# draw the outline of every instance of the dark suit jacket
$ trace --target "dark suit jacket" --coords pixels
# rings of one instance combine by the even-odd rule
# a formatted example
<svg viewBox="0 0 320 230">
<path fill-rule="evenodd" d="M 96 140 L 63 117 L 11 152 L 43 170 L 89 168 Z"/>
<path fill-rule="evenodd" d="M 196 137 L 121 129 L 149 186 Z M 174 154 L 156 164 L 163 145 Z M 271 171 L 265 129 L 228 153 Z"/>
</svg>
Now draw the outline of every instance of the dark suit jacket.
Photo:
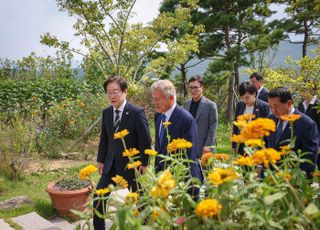
<svg viewBox="0 0 320 230">
<path fill-rule="evenodd" d="M 316 100 L 314 104 L 309 104 L 306 111 L 304 108 L 302 102 L 300 102 L 298 106 L 298 110 L 303 113 L 310 117 L 317 125 L 318 131 L 320 134 L 320 112 L 319 108 L 315 108 L 320 106 L 320 100 Z"/>
<path fill-rule="evenodd" d="M 196 122 L 190 113 L 177 105 L 169 119 L 171 123 L 168 127 L 168 130 L 171 137 L 171 140 L 179 138 L 183 138 L 193 143 L 192 148 L 188 149 L 187 154 L 189 159 L 196 161 L 190 165 L 191 169 L 191 173 L 192 177 L 197 177 L 202 183 L 203 179 L 201 169 L 199 164 L 197 160 L 198 159 L 197 142 L 197 137 L 198 135 Z M 166 137 L 163 141 L 162 146 L 159 145 L 159 129 L 161 121 L 161 113 L 156 113 L 155 118 L 155 136 L 156 141 L 155 145 L 157 150 L 159 154 L 168 155 L 167 150 L 168 141 Z M 165 170 L 164 162 L 159 162 L 164 159 L 158 156 L 156 159 L 156 167 L 157 171 L 161 171 Z"/>
<path fill-rule="evenodd" d="M 315 122 L 310 119 L 310 118 L 299 111 L 295 110 L 294 114 L 300 114 L 301 118 L 293 123 L 293 131 L 295 138 L 295 145 L 293 150 L 296 151 L 299 149 L 304 153 L 309 152 L 309 154 L 304 155 L 303 158 L 311 160 L 314 164 L 316 162 L 318 146 L 319 144 L 319 136 L 317 128 Z M 269 135 L 266 139 L 266 147 L 273 148 L 280 151 L 280 146 L 284 146 L 289 144 L 291 133 L 291 128 L 289 122 L 283 131 L 279 141 L 276 144 L 276 140 L 274 132 Z M 315 169 L 316 166 L 306 162 L 301 164 L 300 168 L 306 172 L 308 178 L 312 178 L 311 174 Z M 277 123 L 277 118 L 273 114 L 268 116 Z"/>
<path fill-rule="evenodd" d="M 269 91 L 264 87 L 263 87 L 257 98 L 267 103 L 268 103 L 268 93 Z"/>
<path fill-rule="evenodd" d="M 198 130 L 198 145 L 200 153 L 199 152 L 200 156 L 202 154 L 202 150 L 204 146 L 211 146 L 215 145 L 216 139 L 216 131 L 218 123 L 218 116 L 217 107 L 215 102 L 211 101 L 203 96 L 201 99 L 195 119 L 197 124 Z M 188 111 L 190 110 L 191 102 L 192 98 L 184 104 L 184 108 Z"/>
<path fill-rule="evenodd" d="M 255 115 L 255 119 L 257 118 L 264 117 L 268 117 L 270 113 L 269 105 L 263 101 L 256 99 L 254 106 L 253 113 Z M 234 120 L 236 121 L 238 116 L 243 114 L 246 106 L 244 102 L 240 101 L 236 104 L 235 118 Z M 240 132 L 239 128 L 234 125 L 233 126 L 233 130 L 232 134 L 236 135 L 239 134 L 240 134 Z M 240 145 L 238 151 L 239 154 L 243 154 L 243 145 Z M 236 148 L 237 144 L 233 142 L 232 144 L 232 148 Z"/>
<path fill-rule="evenodd" d="M 118 175 L 124 176 L 128 180 L 132 180 L 134 177 L 134 170 L 132 169 L 129 170 L 125 168 L 129 161 L 128 157 L 123 157 L 122 154 L 124 152 L 124 148 L 121 140 L 119 139 L 114 140 L 114 129 L 113 122 L 114 120 L 113 115 L 114 113 L 112 105 L 103 111 L 102 118 L 102 128 L 100 138 L 100 142 L 99 146 L 98 151 L 97 161 L 104 164 L 103 171 L 104 174 L 108 174 L 114 162 L 115 168 Z M 139 159 L 143 165 L 147 165 L 148 161 L 148 157 L 144 153 L 144 149 L 151 149 L 151 138 L 147 120 L 145 114 L 143 110 L 127 102 L 124 108 L 121 119 L 119 131 L 126 129 L 130 132 L 125 138 L 126 148 L 135 148 L 139 150 L 141 158 Z"/>
</svg>

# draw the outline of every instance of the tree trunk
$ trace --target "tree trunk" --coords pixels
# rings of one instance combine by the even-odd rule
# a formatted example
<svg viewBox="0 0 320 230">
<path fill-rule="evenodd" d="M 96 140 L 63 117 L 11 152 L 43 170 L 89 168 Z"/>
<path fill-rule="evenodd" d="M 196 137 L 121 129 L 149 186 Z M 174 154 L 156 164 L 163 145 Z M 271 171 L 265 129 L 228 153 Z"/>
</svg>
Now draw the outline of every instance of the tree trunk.
<svg viewBox="0 0 320 230">
<path fill-rule="evenodd" d="M 186 74 L 187 76 L 186 64 L 180 64 L 181 78 L 182 76 L 181 83 L 181 90 L 185 98 L 185 96 L 187 96 L 188 91 L 187 93 L 186 82 Z"/>
<path fill-rule="evenodd" d="M 308 32 L 308 28 L 307 21 L 304 21 L 304 39 L 302 49 L 302 57 L 304 58 L 307 54 L 307 47 L 309 34 Z"/>
</svg>

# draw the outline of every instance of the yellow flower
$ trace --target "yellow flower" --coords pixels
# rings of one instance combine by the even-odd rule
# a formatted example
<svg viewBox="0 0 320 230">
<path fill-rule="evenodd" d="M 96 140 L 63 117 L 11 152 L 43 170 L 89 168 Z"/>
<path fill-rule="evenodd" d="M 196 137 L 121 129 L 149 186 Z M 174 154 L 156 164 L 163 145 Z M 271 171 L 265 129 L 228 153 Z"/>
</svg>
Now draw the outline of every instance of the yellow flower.
<svg viewBox="0 0 320 230">
<path fill-rule="evenodd" d="M 266 148 L 268 149 L 263 149 L 255 151 L 252 156 L 256 164 L 262 164 L 266 167 L 270 167 L 269 166 L 270 163 L 274 164 L 279 160 L 281 159 L 281 153 L 272 148 Z"/>
<path fill-rule="evenodd" d="M 265 144 L 265 142 L 260 139 L 250 139 L 246 141 L 245 144 L 250 147 L 254 148 L 255 147 L 260 147 L 262 148 Z"/>
<path fill-rule="evenodd" d="M 153 156 L 155 156 L 159 153 L 157 151 L 150 149 L 146 149 L 144 152 L 145 154 Z"/>
<path fill-rule="evenodd" d="M 289 173 L 285 172 L 277 172 L 276 175 L 289 181 L 291 179 L 291 175 Z"/>
<path fill-rule="evenodd" d="M 125 199 L 127 204 L 133 204 L 137 203 L 139 198 L 139 194 L 134 192 L 130 192 L 129 195 L 128 193 Z"/>
<path fill-rule="evenodd" d="M 97 167 L 95 165 L 91 164 L 89 165 L 84 168 L 80 170 L 80 172 L 79 176 L 81 180 L 83 180 L 89 176 L 93 173 L 97 171 Z"/>
<path fill-rule="evenodd" d="M 225 169 L 221 168 L 215 168 L 213 171 L 208 174 L 208 178 L 210 182 L 214 185 L 219 185 L 226 182 L 230 182 L 238 178 L 240 178 L 239 177 L 234 170 L 235 169 L 229 168 Z"/>
<path fill-rule="evenodd" d="M 116 175 L 116 176 L 111 178 L 116 184 L 118 186 L 121 188 L 126 188 L 128 187 L 128 183 L 122 176 Z"/>
<path fill-rule="evenodd" d="M 167 122 L 162 123 L 162 125 L 167 127 L 172 124 L 170 123 L 172 122 L 167 121 Z"/>
<path fill-rule="evenodd" d="M 218 160 L 224 161 L 229 159 L 229 155 L 228 154 L 220 153 L 216 153 L 218 154 L 213 154 L 213 157 Z"/>
<path fill-rule="evenodd" d="M 137 168 L 142 164 L 141 161 L 137 160 L 139 161 L 136 161 L 132 163 L 128 163 L 127 166 L 128 169 L 132 169 Z"/>
<path fill-rule="evenodd" d="M 252 139 L 260 139 L 266 136 L 269 136 L 271 132 L 274 132 L 276 127 L 275 123 L 272 119 L 266 118 L 259 118 L 251 122 L 243 128 L 240 134 L 242 136 L 247 140 Z"/>
<path fill-rule="evenodd" d="M 290 122 L 293 122 L 301 118 L 301 115 L 299 114 L 291 114 L 287 115 L 284 115 L 280 117 L 281 119 L 282 120 Z"/>
<path fill-rule="evenodd" d="M 192 147 L 192 143 L 182 138 L 177 138 L 179 139 L 175 139 L 167 145 L 167 148 L 168 152 L 173 152 L 179 149 L 185 149 L 190 148 Z"/>
<path fill-rule="evenodd" d="M 123 139 L 128 133 L 129 135 L 129 131 L 126 129 L 123 130 L 115 133 L 114 134 L 114 139 Z"/>
<path fill-rule="evenodd" d="M 253 166 L 257 165 L 253 159 L 252 157 L 248 156 L 242 156 L 238 158 L 233 161 L 233 164 L 244 166 Z"/>
<path fill-rule="evenodd" d="M 211 218 L 217 215 L 221 212 L 222 206 L 217 200 L 213 199 L 204 199 L 198 203 L 195 209 L 195 212 L 197 216 L 205 218 Z"/>
<path fill-rule="evenodd" d="M 281 152 L 282 157 L 283 155 L 287 155 L 292 149 L 291 149 L 290 145 L 285 145 L 287 146 L 280 146 Z"/>
<path fill-rule="evenodd" d="M 130 149 L 125 149 L 125 151 L 124 151 L 122 156 L 125 157 L 132 157 L 140 153 L 139 150 L 138 150 L 135 148 L 128 148 Z"/>
<path fill-rule="evenodd" d="M 205 167 L 208 166 L 209 159 L 212 158 L 213 158 L 213 153 L 209 152 L 204 153 L 201 157 L 201 165 Z"/>
<path fill-rule="evenodd" d="M 234 135 L 231 137 L 231 141 L 237 143 L 243 143 L 247 140 L 241 135 Z"/>
<path fill-rule="evenodd" d="M 234 121 L 233 124 L 239 128 L 240 129 L 241 129 L 247 125 L 249 123 L 247 121 L 243 120 L 236 120 L 238 121 Z"/>
<path fill-rule="evenodd" d="M 140 213 L 137 209 L 136 209 L 132 211 L 132 215 L 135 217 L 138 217 Z"/>
<path fill-rule="evenodd" d="M 255 119 L 255 114 L 242 114 L 244 115 L 239 115 L 237 118 L 238 121 L 248 121 L 253 119 L 254 117 Z"/>
<path fill-rule="evenodd" d="M 99 196 L 106 195 L 104 194 L 110 193 L 110 192 L 109 188 L 102 188 L 104 189 L 100 189 L 96 190 L 96 194 Z"/>
<path fill-rule="evenodd" d="M 320 177 L 320 171 L 316 171 L 312 173 L 311 174 L 315 177 Z"/>
<path fill-rule="evenodd" d="M 176 185 L 175 181 L 172 177 L 172 176 L 171 172 L 167 170 L 168 171 L 163 172 L 159 178 L 156 185 L 152 188 L 150 194 L 154 197 L 160 197 L 164 198 L 168 197 L 168 196 L 170 192 L 175 186 Z"/>
<path fill-rule="evenodd" d="M 151 219 L 154 220 L 155 220 L 159 217 L 160 213 L 158 210 L 154 210 L 151 214 Z"/>
</svg>

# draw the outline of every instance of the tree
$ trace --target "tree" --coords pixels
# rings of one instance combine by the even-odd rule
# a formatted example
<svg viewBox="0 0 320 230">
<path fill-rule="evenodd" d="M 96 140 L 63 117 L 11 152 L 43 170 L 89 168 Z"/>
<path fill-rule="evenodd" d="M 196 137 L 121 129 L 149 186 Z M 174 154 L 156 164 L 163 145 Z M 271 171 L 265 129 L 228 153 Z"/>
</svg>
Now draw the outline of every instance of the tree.
<svg viewBox="0 0 320 230">
<path fill-rule="evenodd" d="M 190 10 L 196 7 L 195 0 L 188 0 L 188 8 L 184 7 L 175 10 L 175 14 L 164 13 L 160 14 L 155 20 L 146 25 L 139 23 L 130 25 L 129 20 L 133 13 L 132 10 L 137 0 L 120 0 L 116 1 L 106 0 L 57 0 L 60 9 L 67 12 L 78 20 L 73 27 L 77 30 L 75 35 L 81 39 L 81 43 L 89 50 L 104 56 L 104 58 L 98 58 L 94 55 L 82 52 L 81 51 L 70 47 L 69 42 L 60 41 L 55 37 L 48 33 L 44 34 L 41 38 L 42 43 L 58 48 L 70 50 L 81 54 L 86 58 L 92 58 L 103 74 L 107 76 L 110 72 L 114 74 L 121 75 L 132 81 L 137 81 L 142 77 L 138 75 L 140 68 L 146 68 L 147 72 L 155 72 L 161 75 L 161 71 L 178 62 L 181 62 L 188 57 L 189 52 L 197 50 L 197 42 L 195 37 L 191 35 L 187 35 L 174 42 L 164 39 L 169 34 L 182 22 L 189 17 Z M 153 61 L 146 67 L 145 62 L 153 51 L 161 47 L 164 47 L 168 52 L 164 57 L 160 57 Z M 111 71 L 105 69 L 106 66 L 110 67 Z"/>
<path fill-rule="evenodd" d="M 228 103 L 226 113 L 226 119 L 231 120 L 235 103 L 235 94 L 238 90 L 239 82 L 239 66 L 249 65 L 248 55 L 257 51 L 262 51 L 279 42 L 284 36 L 283 30 L 280 26 L 280 22 L 276 20 L 266 23 L 266 19 L 270 17 L 273 13 L 269 8 L 269 1 L 246 0 L 234 1 L 204 0 L 199 2 L 200 9 L 194 17 L 198 24 L 205 24 L 205 32 L 201 39 L 201 44 L 207 51 L 212 50 L 206 54 L 221 58 L 225 65 L 230 67 L 229 71 L 232 73 L 228 80 Z M 222 70 L 225 71 L 225 66 Z"/>
<path fill-rule="evenodd" d="M 287 29 L 289 33 L 293 33 L 297 35 L 303 35 L 303 39 L 299 41 L 289 41 L 292 43 L 298 44 L 302 44 L 302 57 L 305 57 L 307 54 L 307 47 L 314 44 L 319 44 L 319 40 L 318 38 L 320 34 L 316 33 L 319 31 L 320 13 L 318 6 L 320 1 L 312 0 L 295 0 L 293 1 L 285 1 L 287 6 L 285 10 L 290 16 L 286 23 Z"/>
</svg>

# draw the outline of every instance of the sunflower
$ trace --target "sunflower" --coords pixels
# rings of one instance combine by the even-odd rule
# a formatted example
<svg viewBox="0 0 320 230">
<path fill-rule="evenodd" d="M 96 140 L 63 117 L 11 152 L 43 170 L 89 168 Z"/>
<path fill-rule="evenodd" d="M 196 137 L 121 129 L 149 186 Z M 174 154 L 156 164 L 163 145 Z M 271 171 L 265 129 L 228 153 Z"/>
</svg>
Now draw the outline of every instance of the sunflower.
<svg viewBox="0 0 320 230">
<path fill-rule="evenodd" d="M 140 153 L 140 151 L 135 148 L 128 148 L 130 149 L 125 149 L 122 155 L 124 157 L 132 157 Z"/>
<path fill-rule="evenodd" d="M 158 152 L 154 150 L 150 149 L 146 149 L 144 152 L 146 155 L 155 156 L 159 153 Z"/>
<path fill-rule="evenodd" d="M 133 204 L 137 203 L 139 198 L 139 194 L 135 192 L 132 192 L 128 193 L 125 199 L 125 200 L 127 204 Z"/>
<path fill-rule="evenodd" d="M 163 172 L 159 178 L 156 184 L 151 190 L 151 196 L 156 197 L 160 197 L 164 198 L 168 197 L 168 196 L 170 192 L 176 185 L 176 183 L 172 176 L 171 172 L 167 170 L 168 171 Z"/>
<path fill-rule="evenodd" d="M 280 117 L 281 119 L 282 120 L 290 122 L 293 122 L 301 118 L 301 115 L 299 114 L 291 114 L 287 115 L 284 115 Z"/>
<path fill-rule="evenodd" d="M 219 185 L 223 183 L 230 182 L 240 177 L 236 174 L 236 173 L 233 168 L 226 168 L 228 169 L 220 168 L 216 168 L 208 174 L 208 178 L 210 182 L 214 185 Z"/>
<path fill-rule="evenodd" d="M 108 188 L 102 188 L 104 189 L 100 189 L 96 190 L 96 194 L 99 196 L 102 196 L 108 193 L 110 193 L 110 189 Z"/>
<path fill-rule="evenodd" d="M 126 129 L 123 130 L 115 133 L 114 134 L 114 139 L 122 139 L 127 135 L 129 134 L 129 131 Z"/>
<path fill-rule="evenodd" d="M 270 167 L 269 166 L 270 163 L 274 164 L 281 159 L 281 152 L 279 152 L 276 150 L 272 148 L 266 148 L 268 149 L 263 149 L 255 151 L 252 156 L 252 157 L 256 164 L 262 164 L 266 167 Z"/>
<path fill-rule="evenodd" d="M 93 173 L 97 171 L 97 167 L 95 165 L 91 164 L 89 165 L 84 168 L 80 170 L 79 176 L 81 180 L 83 180 L 89 176 Z"/>
<path fill-rule="evenodd" d="M 252 157 L 248 156 L 242 156 L 238 158 L 233 161 L 233 164 L 243 166 L 253 166 L 257 165 L 253 159 Z"/>
<path fill-rule="evenodd" d="M 179 149 L 185 149 L 190 148 L 192 147 L 192 143 L 182 138 L 179 138 L 172 140 L 172 142 L 170 142 L 167 146 L 168 153 L 169 152 L 173 152 Z"/>
<path fill-rule="evenodd" d="M 128 187 L 128 183 L 122 176 L 116 175 L 116 176 L 111 178 L 116 184 L 118 186 L 121 188 L 123 188 L 123 189 Z"/>
<path fill-rule="evenodd" d="M 130 169 L 138 168 L 142 163 L 142 162 L 138 160 L 139 161 L 132 162 L 134 163 L 129 163 L 127 164 L 127 168 Z"/>
<path fill-rule="evenodd" d="M 212 159 L 214 154 L 210 152 L 208 152 L 204 153 L 201 157 L 201 165 L 205 167 L 208 166 L 209 159 L 210 159 L 211 157 Z"/>
</svg>

